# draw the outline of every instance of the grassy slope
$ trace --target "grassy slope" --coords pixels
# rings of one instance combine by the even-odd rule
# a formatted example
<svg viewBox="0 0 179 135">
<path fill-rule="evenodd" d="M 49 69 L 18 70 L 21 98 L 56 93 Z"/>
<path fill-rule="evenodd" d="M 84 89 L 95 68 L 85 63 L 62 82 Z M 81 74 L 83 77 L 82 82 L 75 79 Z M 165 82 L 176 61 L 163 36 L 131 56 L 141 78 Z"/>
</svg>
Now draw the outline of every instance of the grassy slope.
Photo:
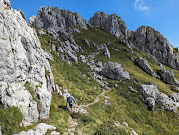
<svg viewBox="0 0 179 135">
<path fill-rule="evenodd" d="M 104 63 L 110 60 L 111 61 L 120 63 L 124 69 L 124 70 L 129 72 L 131 80 L 126 81 L 125 79 L 121 82 L 114 80 L 107 80 L 112 91 L 106 93 L 105 95 L 109 97 L 109 105 L 103 105 L 104 97 L 101 97 L 99 102 L 87 108 L 89 113 L 87 116 L 80 114 L 75 114 L 75 118 L 79 125 L 76 127 L 83 130 L 86 134 L 129 134 L 123 129 L 115 126 L 113 120 L 118 121 L 121 123 L 126 122 L 130 125 L 128 129 L 132 127 L 138 134 L 160 134 L 175 135 L 179 134 L 179 129 L 178 131 L 179 123 L 179 117 L 175 114 L 171 112 L 163 111 L 158 105 L 154 111 L 149 111 L 146 105 L 142 101 L 142 96 L 138 93 L 133 93 L 127 90 L 128 86 L 131 86 L 136 89 L 139 89 L 139 86 L 143 83 L 147 84 L 151 82 L 158 86 L 158 89 L 162 92 L 168 94 L 172 93 L 171 86 L 166 84 L 161 81 L 151 77 L 142 70 L 137 66 L 129 59 L 130 57 L 137 58 L 136 54 L 137 54 L 143 57 L 146 57 L 149 63 L 155 72 L 160 69 L 158 65 L 155 61 L 151 59 L 145 54 L 137 50 L 133 50 L 133 54 L 125 45 L 119 43 L 120 39 L 117 39 L 99 28 L 89 28 L 89 30 L 85 30 L 81 29 L 81 34 L 74 33 L 74 36 L 77 43 L 79 45 L 83 48 L 84 52 L 83 54 L 87 56 L 96 50 L 95 46 L 89 48 L 83 41 L 87 38 L 91 45 L 94 41 L 98 45 L 105 42 L 114 41 L 108 49 L 110 50 L 111 54 L 111 59 L 106 58 L 101 54 L 97 55 L 95 59 L 103 62 Z M 74 97 L 78 99 L 78 104 L 86 104 L 94 101 L 94 100 L 99 94 L 101 89 L 92 77 L 88 74 L 89 70 L 88 65 L 84 64 L 74 64 L 70 65 L 65 62 L 53 51 L 49 51 L 51 47 L 49 44 L 50 42 L 58 46 L 58 42 L 53 39 L 49 38 L 48 35 L 39 36 L 43 49 L 52 54 L 54 61 L 50 61 L 51 66 L 55 81 L 56 84 L 63 88 L 67 88 Z M 63 134 L 68 125 L 67 121 L 70 114 L 70 112 L 65 109 L 65 102 L 62 96 L 57 95 L 55 91 L 52 94 L 52 98 L 50 114 L 50 119 L 40 120 L 29 127 L 24 128 L 20 128 L 16 122 L 16 129 L 11 130 L 15 133 L 22 130 L 27 130 L 34 127 L 40 122 L 44 122 L 48 124 L 51 124 L 57 127 L 57 131 L 61 132 Z M 179 71 L 174 71 L 176 78 L 179 78 Z M 118 84 L 118 88 L 114 88 L 114 84 Z M 0 109 L 0 111 L 7 111 L 12 112 L 8 110 Z M 112 48 L 112 47 L 119 50 L 117 51 Z M 95 91 L 94 87 L 98 88 Z M 87 77 L 82 76 L 86 74 Z M 76 129 L 76 134 L 78 134 Z"/>
<path fill-rule="evenodd" d="M 163 111 L 158 107 L 152 112 L 148 110 L 146 105 L 142 103 L 141 95 L 139 94 L 129 92 L 127 89 L 129 85 L 136 89 L 143 83 L 147 83 L 151 82 L 156 85 L 161 92 L 168 94 L 172 93 L 170 87 L 172 86 L 166 84 L 161 81 L 154 78 L 147 74 L 137 66 L 129 59 L 130 57 L 137 58 L 136 54 L 147 58 L 149 63 L 155 72 L 160 69 L 159 65 L 155 61 L 151 59 L 145 54 L 137 50 L 133 50 L 133 53 L 125 46 L 119 43 L 119 39 L 117 39 L 110 45 L 114 48 L 119 50 L 117 51 L 108 47 L 111 53 L 111 57 L 110 61 L 117 62 L 121 64 L 124 69 L 130 73 L 131 79 L 130 81 L 124 81 L 120 82 L 116 81 L 109 81 L 113 89 L 114 90 L 106 95 L 110 97 L 110 105 L 106 106 L 102 105 L 102 101 L 90 107 L 91 111 L 89 117 L 95 118 L 95 122 L 91 125 L 96 131 L 95 127 L 99 126 L 99 124 L 105 123 L 106 121 L 117 120 L 121 123 L 125 121 L 132 127 L 140 134 L 178 134 L 179 132 L 177 126 L 179 125 L 178 118 L 179 118 L 175 113 Z M 81 36 L 81 44 L 85 38 L 92 42 L 99 43 L 97 38 L 88 38 L 88 35 L 94 34 L 92 30 L 90 31 L 85 31 L 80 35 L 75 35 L 79 40 Z M 101 54 L 99 54 L 95 59 L 101 61 L 104 63 L 110 60 Z M 103 39 L 106 43 L 106 39 L 110 39 L 107 41 L 112 41 L 113 37 L 109 35 Z M 102 34 L 102 30 L 98 29 L 99 33 L 97 32 L 94 33 L 95 35 Z M 112 86 L 116 83 L 119 85 L 119 88 L 117 89 Z M 88 132 L 92 132 L 90 128 L 83 128 Z M 174 70 L 177 78 L 178 71 Z M 110 127 L 109 124 L 106 124 L 106 127 Z M 101 130 L 98 127 L 97 130 Z M 101 41 L 101 36 L 99 38 Z"/>
</svg>

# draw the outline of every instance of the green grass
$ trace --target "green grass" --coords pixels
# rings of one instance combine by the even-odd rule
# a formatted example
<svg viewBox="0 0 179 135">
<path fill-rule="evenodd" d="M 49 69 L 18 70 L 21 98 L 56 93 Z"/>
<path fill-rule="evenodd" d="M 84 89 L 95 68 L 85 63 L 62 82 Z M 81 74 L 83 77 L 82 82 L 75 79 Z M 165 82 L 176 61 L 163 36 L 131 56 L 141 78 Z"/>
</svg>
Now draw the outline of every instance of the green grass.
<svg viewBox="0 0 179 135">
<path fill-rule="evenodd" d="M 1 104 L 0 107 L 0 124 L 2 132 L 3 135 L 10 135 L 19 131 L 21 127 L 20 128 L 20 124 L 22 120 L 23 116 L 19 109 L 17 108 L 19 107 L 13 107 L 15 106 L 8 108 L 4 108 Z"/>
<path fill-rule="evenodd" d="M 79 29 L 81 30 L 81 34 L 74 33 L 75 40 L 77 44 L 81 46 L 84 51 L 83 55 L 89 55 L 97 49 L 94 47 L 88 47 L 83 40 L 87 39 L 91 45 L 94 41 L 97 46 L 105 42 L 114 41 L 108 48 L 111 53 L 111 59 L 109 59 L 100 54 L 95 57 L 95 61 L 101 61 L 105 63 L 109 61 L 116 62 L 121 64 L 124 70 L 129 72 L 131 79 L 129 80 L 124 80 L 121 82 L 115 80 L 111 80 L 107 79 L 108 85 L 112 90 L 105 95 L 109 97 L 109 102 L 108 106 L 103 103 L 105 97 L 100 97 L 100 101 L 97 103 L 87 108 L 89 115 L 75 114 L 75 119 L 77 120 L 78 124 L 77 128 L 81 128 L 83 132 L 90 135 L 95 134 L 130 134 L 129 131 L 132 127 L 138 134 L 145 135 L 166 134 L 171 135 L 169 134 L 175 135 L 179 134 L 178 125 L 179 127 L 179 121 L 178 123 L 179 116 L 178 116 L 172 112 L 163 111 L 160 106 L 156 106 L 155 111 L 149 111 L 147 105 L 143 103 L 141 94 L 128 91 L 128 86 L 131 86 L 138 91 L 141 84 L 147 84 L 151 82 L 157 86 L 160 91 L 168 95 L 175 91 L 177 91 L 175 86 L 170 85 L 166 84 L 159 80 L 150 76 L 141 69 L 130 60 L 130 56 L 135 59 L 137 58 L 136 54 L 147 59 L 149 64 L 152 68 L 155 73 L 160 69 L 159 65 L 152 59 L 146 54 L 142 52 L 134 49 L 132 54 L 131 50 L 124 45 L 120 44 L 120 40 L 110 35 L 103 30 L 99 28 L 90 28 L 90 26 L 88 30 Z M 51 53 L 55 61 L 50 61 L 51 68 L 53 73 L 56 84 L 63 88 L 67 88 L 72 95 L 78 100 L 78 104 L 86 104 L 94 101 L 99 93 L 100 88 L 96 82 L 89 74 L 89 66 L 86 64 L 77 64 L 73 63 L 70 65 L 64 61 L 52 51 Z M 57 131 L 63 134 L 68 126 L 67 120 L 70 114 L 65 108 L 65 101 L 62 96 L 57 95 L 55 91 L 52 94 L 52 100 L 50 112 L 50 118 L 44 121 L 48 124 L 51 124 L 57 127 Z M 42 48 L 48 51 L 51 47 L 49 44 L 52 40 L 57 47 L 58 43 L 52 39 L 49 38 L 47 34 L 39 37 L 42 44 Z M 113 120 L 118 121 L 122 124 L 123 122 L 127 122 L 130 126 L 125 128 L 115 127 Z M 177 79 L 179 76 L 179 71 L 173 70 Z M 118 88 L 114 88 L 114 84 L 118 84 Z M 111 48 L 112 47 L 119 50 L 117 51 Z M 94 87 L 98 88 L 95 91 Z M 83 76 L 85 73 L 86 77 Z M 74 132 L 77 134 L 77 131 Z"/>
<path fill-rule="evenodd" d="M 116 39 L 115 37 L 107 33 L 103 30 L 100 28 L 94 28 L 88 27 L 88 30 L 86 30 L 79 28 L 81 30 L 81 34 L 75 33 L 73 34 L 75 39 L 76 43 L 81 46 L 84 51 L 84 54 L 88 54 L 88 55 L 95 51 L 96 49 L 97 48 L 93 47 L 92 46 L 94 42 L 97 46 L 98 45 L 102 44 L 106 42 L 107 44 L 110 41 L 112 41 Z M 88 45 L 86 45 L 84 41 L 85 41 L 86 38 L 89 42 L 91 46 L 89 49 Z"/>
</svg>

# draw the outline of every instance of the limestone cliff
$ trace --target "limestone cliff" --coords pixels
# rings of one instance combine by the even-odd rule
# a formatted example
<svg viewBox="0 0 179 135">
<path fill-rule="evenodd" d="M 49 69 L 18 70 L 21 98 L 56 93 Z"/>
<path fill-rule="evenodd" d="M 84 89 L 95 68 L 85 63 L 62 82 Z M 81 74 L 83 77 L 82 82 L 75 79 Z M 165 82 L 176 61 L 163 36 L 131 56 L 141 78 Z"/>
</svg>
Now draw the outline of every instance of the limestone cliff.
<svg viewBox="0 0 179 135">
<path fill-rule="evenodd" d="M 152 56 L 160 62 L 174 69 L 175 69 L 179 70 L 179 67 L 178 56 L 175 56 L 173 53 L 173 47 L 169 42 L 161 33 L 150 27 L 143 26 L 139 28 L 132 34 L 131 39 L 132 42 L 135 47 L 142 51 L 147 53 Z"/>
<path fill-rule="evenodd" d="M 115 14 L 112 14 L 108 16 L 106 13 L 98 11 L 98 12 L 95 13 L 93 17 L 90 18 L 89 23 L 93 26 L 100 27 L 104 29 L 104 30 L 117 37 L 128 37 L 130 34 L 130 32 L 127 27 L 125 23 L 122 19 L 123 18 L 121 18 Z"/>
<path fill-rule="evenodd" d="M 12 9 L 9 0 L 0 0 L 0 61 L 0 101 L 5 107 L 18 106 L 23 114 L 23 121 L 24 125 L 28 125 L 32 122 L 36 121 L 40 118 L 48 118 L 49 116 L 50 105 L 52 96 L 51 92 L 54 88 L 54 82 L 52 73 L 50 67 L 49 63 L 46 58 L 44 52 L 41 48 L 41 45 L 37 36 L 35 30 L 28 26 L 26 22 L 19 11 Z M 45 70 L 49 73 L 49 77 L 46 78 L 45 74 Z M 49 78 L 48 82 L 51 82 L 47 89 L 47 78 Z M 25 87 L 28 83 L 29 88 Z M 32 89 L 30 90 L 30 86 Z M 35 101 L 35 97 L 37 100 Z M 39 102 L 37 106 L 38 100 Z"/>
<path fill-rule="evenodd" d="M 87 29 L 87 25 L 85 24 L 89 23 L 81 17 L 78 13 L 73 13 L 69 11 L 65 10 L 61 10 L 56 7 L 41 7 L 38 11 L 38 13 L 36 17 L 29 18 L 29 24 L 36 27 L 46 29 L 52 29 L 56 31 L 54 32 L 62 32 L 60 33 L 66 32 L 70 32 L 74 30 L 73 28 L 76 26 L 78 26 L 82 28 Z"/>
</svg>

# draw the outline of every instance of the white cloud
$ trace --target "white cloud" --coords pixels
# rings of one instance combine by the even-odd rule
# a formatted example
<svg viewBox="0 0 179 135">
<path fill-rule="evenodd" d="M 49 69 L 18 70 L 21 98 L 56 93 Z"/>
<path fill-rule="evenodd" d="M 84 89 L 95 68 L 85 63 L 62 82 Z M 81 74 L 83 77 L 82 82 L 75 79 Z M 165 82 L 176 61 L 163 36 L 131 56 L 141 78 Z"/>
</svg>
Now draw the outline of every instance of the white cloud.
<svg viewBox="0 0 179 135">
<path fill-rule="evenodd" d="M 135 8 L 136 9 L 140 11 L 144 12 L 148 15 L 150 12 L 149 13 L 150 9 L 148 6 L 146 6 L 143 0 L 135 0 L 134 6 Z"/>
</svg>

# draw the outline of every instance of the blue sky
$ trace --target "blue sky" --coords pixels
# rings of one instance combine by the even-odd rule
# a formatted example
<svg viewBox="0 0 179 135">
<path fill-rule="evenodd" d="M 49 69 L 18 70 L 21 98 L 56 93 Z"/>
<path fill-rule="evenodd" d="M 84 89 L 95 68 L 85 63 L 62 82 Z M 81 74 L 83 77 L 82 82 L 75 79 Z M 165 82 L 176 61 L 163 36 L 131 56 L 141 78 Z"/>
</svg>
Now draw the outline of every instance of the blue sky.
<svg viewBox="0 0 179 135">
<path fill-rule="evenodd" d="M 97 11 L 103 11 L 108 14 L 110 14 L 114 13 L 118 15 L 123 18 L 127 25 L 129 30 L 133 30 L 134 31 L 139 27 L 143 25 L 150 26 L 154 28 L 163 34 L 169 41 L 174 47 L 179 47 L 179 0 L 10 0 L 11 4 L 11 6 L 15 9 L 20 9 L 24 12 L 27 19 L 33 15 L 36 15 L 38 10 L 41 6 L 55 6 L 61 9 L 65 9 L 69 10 L 73 12 L 77 12 L 84 18 L 88 20 Z"/>
</svg>

